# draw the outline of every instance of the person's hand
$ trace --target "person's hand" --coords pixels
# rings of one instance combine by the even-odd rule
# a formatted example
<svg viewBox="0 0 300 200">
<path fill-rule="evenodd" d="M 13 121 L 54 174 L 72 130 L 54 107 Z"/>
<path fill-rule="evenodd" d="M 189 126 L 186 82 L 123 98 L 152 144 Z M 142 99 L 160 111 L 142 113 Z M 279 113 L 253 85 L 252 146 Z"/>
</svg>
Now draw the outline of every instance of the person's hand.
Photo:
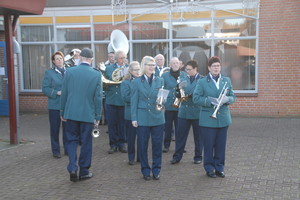
<svg viewBox="0 0 300 200">
<path fill-rule="evenodd" d="M 224 96 L 221 102 L 221 105 L 227 104 L 229 101 L 229 97 L 225 96 Z"/>
<path fill-rule="evenodd" d="M 101 120 L 95 120 L 94 123 L 94 125 L 98 126 L 100 121 Z"/>
<path fill-rule="evenodd" d="M 133 128 L 134 126 L 135 128 L 139 126 L 138 125 L 137 121 L 132 121 Z"/>
<path fill-rule="evenodd" d="M 219 103 L 217 98 L 211 97 L 209 96 L 208 98 L 213 106 L 217 106 L 218 104 Z"/>
<path fill-rule="evenodd" d="M 64 118 L 63 117 L 62 115 L 61 117 L 61 121 L 65 122 L 68 121 Z"/>
<path fill-rule="evenodd" d="M 57 94 L 58 95 L 60 96 L 61 95 L 61 91 L 58 91 Z"/>
</svg>

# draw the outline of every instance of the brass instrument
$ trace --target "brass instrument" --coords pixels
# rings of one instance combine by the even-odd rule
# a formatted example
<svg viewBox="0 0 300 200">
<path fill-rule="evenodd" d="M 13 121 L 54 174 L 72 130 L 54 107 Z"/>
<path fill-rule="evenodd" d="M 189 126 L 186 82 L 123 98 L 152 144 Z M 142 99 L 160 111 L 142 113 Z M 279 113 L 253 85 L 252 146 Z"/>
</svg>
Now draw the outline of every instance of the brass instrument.
<svg viewBox="0 0 300 200">
<path fill-rule="evenodd" d="M 219 96 L 217 99 L 218 104 L 214 106 L 215 111 L 214 112 L 210 117 L 214 119 L 217 119 L 216 115 L 218 111 L 222 105 L 222 101 L 226 95 L 228 91 L 228 87 L 226 87 L 227 83 L 228 82 L 226 82 L 223 87 Z"/>
<path fill-rule="evenodd" d="M 122 82 L 122 80 L 118 81 L 115 80 L 118 80 L 118 76 L 117 78 L 115 74 L 114 78 L 115 77 L 113 80 L 109 80 L 109 79 L 105 77 L 104 72 L 105 74 L 106 65 L 105 67 L 104 63 L 99 63 L 98 67 L 97 65 L 97 70 L 101 71 L 102 75 L 102 81 L 103 85 L 114 85 L 121 84 Z M 119 67 L 118 69 L 120 69 Z"/>
<path fill-rule="evenodd" d="M 187 81 L 184 81 L 180 82 L 179 76 L 177 81 L 179 86 L 180 94 L 181 97 L 180 98 L 176 98 L 173 104 L 172 103 L 172 107 L 177 108 L 179 108 L 181 104 L 182 101 L 186 101 L 188 98 L 185 94 L 185 93 L 183 88 L 187 86 Z"/>
<path fill-rule="evenodd" d="M 99 121 L 96 121 L 94 124 L 94 129 L 92 130 L 92 134 L 93 138 L 98 138 L 100 135 L 99 125 Z"/>
<path fill-rule="evenodd" d="M 160 88 L 158 93 L 156 102 L 155 109 L 158 111 L 163 111 L 165 109 L 164 104 L 166 100 L 169 93 L 169 90 L 163 89 L 163 85 L 162 88 Z"/>
<path fill-rule="evenodd" d="M 128 40 L 125 34 L 121 31 L 117 29 L 116 29 L 111 33 L 110 38 L 110 42 L 108 46 L 108 52 L 115 52 L 121 50 L 126 54 L 128 54 L 129 49 L 129 45 Z M 122 68 L 118 68 L 113 71 L 112 74 L 112 80 L 109 80 L 104 74 L 106 67 L 103 62 L 98 65 L 98 69 L 102 72 L 102 83 L 108 85 L 121 84 L 124 77 L 126 73 L 126 69 Z"/>
<path fill-rule="evenodd" d="M 157 97 L 155 109 L 158 111 L 160 111 L 164 110 L 165 106 L 164 108 L 164 101 L 163 97 L 159 97 L 158 99 Z"/>
</svg>

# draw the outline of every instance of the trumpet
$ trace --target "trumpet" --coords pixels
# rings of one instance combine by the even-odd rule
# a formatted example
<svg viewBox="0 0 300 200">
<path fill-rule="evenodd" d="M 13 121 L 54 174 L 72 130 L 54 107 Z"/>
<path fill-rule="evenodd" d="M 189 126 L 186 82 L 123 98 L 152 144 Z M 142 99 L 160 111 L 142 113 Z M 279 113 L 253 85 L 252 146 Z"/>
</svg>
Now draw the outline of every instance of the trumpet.
<svg viewBox="0 0 300 200">
<path fill-rule="evenodd" d="M 217 119 L 216 115 L 221 106 L 222 102 L 222 101 L 226 95 L 228 91 L 228 87 L 226 87 L 227 83 L 228 82 L 226 82 L 223 87 L 219 96 L 217 100 L 218 102 L 218 104 L 214 106 L 215 111 L 214 112 L 210 117 L 214 119 Z"/>
<path fill-rule="evenodd" d="M 92 134 L 93 138 L 98 138 L 100 135 L 99 125 L 99 121 L 96 121 L 94 124 L 94 129 L 92 130 Z"/>
</svg>

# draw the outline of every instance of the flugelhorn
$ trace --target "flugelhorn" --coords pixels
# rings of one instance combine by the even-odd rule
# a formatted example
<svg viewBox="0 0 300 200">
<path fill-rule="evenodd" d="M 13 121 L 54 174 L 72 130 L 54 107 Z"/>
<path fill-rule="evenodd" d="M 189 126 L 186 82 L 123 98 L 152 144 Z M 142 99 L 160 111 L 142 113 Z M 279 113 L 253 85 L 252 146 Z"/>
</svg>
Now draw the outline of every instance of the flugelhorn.
<svg viewBox="0 0 300 200">
<path fill-rule="evenodd" d="M 92 135 L 94 138 L 98 138 L 100 135 L 99 125 L 99 121 L 96 121 L 94 124 L 94 129 L 92 131 Z"/>
<path fill-rule="evenodd" d="M 165 106 L 164 108 L 164 104 L 166 100 L 169 93 L 169 90 L 163 89 L 163 85 L 162 88 L 160 88 L 157 96 L 155 108 L 157 111 L 161 111 L 164 110 Z"/>
<path fill-rule="evenodd" d="M 178 85 L 180 93 L 180 98 L 176 98 L 173 104 L 172 103 L 172 107 L 177 108 L 179 108 L 182 101 L 186 101 L 188 97 L 185 94 L 185 92 L 183 88 L 187 86 L 187 81 L 182 81 L 181 83 L 179 78 L 179 76 L 177 82 L 179 82 Z"/>
<path fill-rule="evenodd" d="M 218 104 L 214 106 L 214 110 L 215 109 L 213 113 L 210 117 L 214 119 L 217 119 L 216 115 L 218 111 L 222 105 L 222 101 L 226 95 L 228 91 L 228 87 L 226 87 L 227 83 L 228 82 L 226 82 L 223 87 L 219 96 L 217 100 Z"/>
</svg>

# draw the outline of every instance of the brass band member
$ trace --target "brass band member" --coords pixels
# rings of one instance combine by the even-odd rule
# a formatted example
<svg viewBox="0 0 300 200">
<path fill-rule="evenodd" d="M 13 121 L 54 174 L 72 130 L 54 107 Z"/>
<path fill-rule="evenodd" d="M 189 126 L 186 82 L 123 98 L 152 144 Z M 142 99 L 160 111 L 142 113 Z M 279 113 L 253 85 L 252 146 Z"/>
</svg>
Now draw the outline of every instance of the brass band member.
<svg viewBox="0 0 300 200">
<path fill-rule="evenodd" d="M 141 63 L 141 76 L 132 81 L 131 96 L 131 112 L 132 126 L 137 127 L 138 141 L 138 147 L 139 157 L 141 164 L 141 171 L 145 180 L 147 181 L 151 179 L 150 174 L 152 170 L 153 180 L 158 180 L 160 177 L 161 166 L 162 160 L 162 142 L 165 119 L 163 110 L 156 110 L 156 101 L 159 89 L 163 87 L 163 79 L 159 77 L 154 75 L 155 71 L 155 62 L 154 58 L 149 56 L 145 56 Z M 148 157 L 148 146 L 150 135 L 152 140 L 152 167 L 149 166 Z"/>
<path fill-rule="evenodd" d="M 202 138 L 199 125 L 199 118 L 200 106 L 193 103 L 192 95 L 194 91 L 198 81 L 203 77 L 197 72 L 198 66 L 197 62 L 193 60 L 189 60 L 184 67 L 186 72 L 189 75 L 182 80 L 187 82 L 187 86 L 183 88 L 184 94 L 187 98 L 181 101 L 181 104 L 179 108 L 178 119 L 178 133 L 176 136 L 175 149 L 175 153 L 173 154 L 173 158 L 170 162 L 173 164 L 179 163 L 183 156 L 184 151 L 189 132 L 191 125 L 193 129 L 194 142 L 195 146 L 194 163 L 197 164 L 201 164 L 202 160 L 203 139 Z M 178 88 L 176 91 L 176 98 L 182 98 L 181 93 Z"/>
<path fill-rule="evenodd" d="M 125 128 L 124 111 L 124 102 L 121 96 L 120 84 L 113 84 L 109 85 L 105 88 L 106 102 L 106 107 L 108 127 L 109 137 L 109 142 L 110 148 L 108 152 L 110 155 L 118 150 L 123 153 L 127 153 L 127 149 L 125 144 L 126 142 Z M 127 56 L 124 51 L 118 50 L 120 51 L 115 52 L 115 63 L 106 67 L 105 72 L 105 77 L 112 81 L 112 75 L 114 71 L 118 68 L 124 68 L 124 72 L 127 68 L 127 66 L 125 63 Z"/>
<path fill-rule="evenodd" d="M 60 115 L 60 102 L 61 90 L 64 76 L 66 69 L 64 65 L 64 56 L 62 52 L 58 51 L 52 55 L 51 60 L 52 58 L 53 67 L 45 72 L 44 78 L 42 84 L 42 91 L 48 98 L 48 109 L 49 113 L 50 131 L 51 145 L 52 153 L 54 158 L 61 158 L 59 139 L 59 134 L 61 122 Z M 67 155 L 66 141 L 67 142 L 65 130 L 65 122 L 62 122 L 63 134 L 63 139 L 64 153 Z"/>
<path fill-rule="evenodd" d="M 130 100 L 131 102 L 131 84 L 134 79 L 140 76 L 140 66 L 139 62 L 135 61 L 131 62 L 128 68 L 128 71 L 124 78 L 124 79 L 121 84 L 121 93 L 123 100 L 125 103 L 125 116 L 124 114 L 125 122 L 125 129 L 127 138 L 128 150 L 128 155 L 129 165 L 134 165 L 135 155 L 135 149 L 137 130 L 135 129 L 137 128 L 132 126 L 131 117 L 131 111 L 130 109 L 131 105 Z M 139 161 L 138 156 L 137 154 L 137 161 Z"/>
<path fill-rule="evenodd" d="M 94 122 L 98 124 L 101 116 L 102 100 L 102 84 L 101 73 L 91 67 L 94 58 L 92 49 L 84 48 L 81 52 L 81 64 L 76 67 L 70 68 L 66 74 L 62 87 L 61 104 L 61 117 L 66 123 L 67 145 L 69 158 L 69 162 L 67 169 L 70 174 L 70 181 L 76 182 L 78 180 L 84 180 L 92 178 L 93 176 L 89 169 L 91 167 L 92 157 L 92 131 L 94 127 Z M 77 154 L 77 149 L 79 144 L 81 144 L 79 157 Z"/>
<path fill-rule="evenodd" d="M 162 77 L 164 80 L 164 88 L 170 91 L 165 105 L 165 119 L 166 121 L 165 126 L 165 130 L 164 145 L 163 152 L 166 153 L 169 151 L 170 143 L 171 145 L 171 140 L 173 125 L 174 123 L 175 131 L 175 139 L 177 134 L 178 128 L 177 129 L 178 114 L 178 108 L 176 108 L 172 106 L 176 98 L 175 95 L 175 90 L 176 86 L 179 80 L 180 82 L 185 76 L 186 78 L 186 73 L 179 70 L 179 61 L 177 57 L 173 57 L 170 61 L 170 71 L 163 74 Z"/>
<path fill-rule="evenodd" d="M 193 94 L 193 102 L 201 106 L 199 120 L 200 130 L 202 134 L 204 143 L 204 168 L 208 177 L 215 178 L 216 176 L 224 178 L 225 176 L 224 170 L 225 162 L 225 151 L 228 127 L 232 122 L 229 108 L 229 104 L 233 104 L 236 98 L 233 92 L 230 78 L 221 75 L 221 60 L 216 56 L 209 58 L 208 65 L 209 74 L 204 78 L 198 81 L 197 85 Z M 224 98 L 218 98 L 223 96 L 222 91 L 224 92 Z"/>
</svg>

